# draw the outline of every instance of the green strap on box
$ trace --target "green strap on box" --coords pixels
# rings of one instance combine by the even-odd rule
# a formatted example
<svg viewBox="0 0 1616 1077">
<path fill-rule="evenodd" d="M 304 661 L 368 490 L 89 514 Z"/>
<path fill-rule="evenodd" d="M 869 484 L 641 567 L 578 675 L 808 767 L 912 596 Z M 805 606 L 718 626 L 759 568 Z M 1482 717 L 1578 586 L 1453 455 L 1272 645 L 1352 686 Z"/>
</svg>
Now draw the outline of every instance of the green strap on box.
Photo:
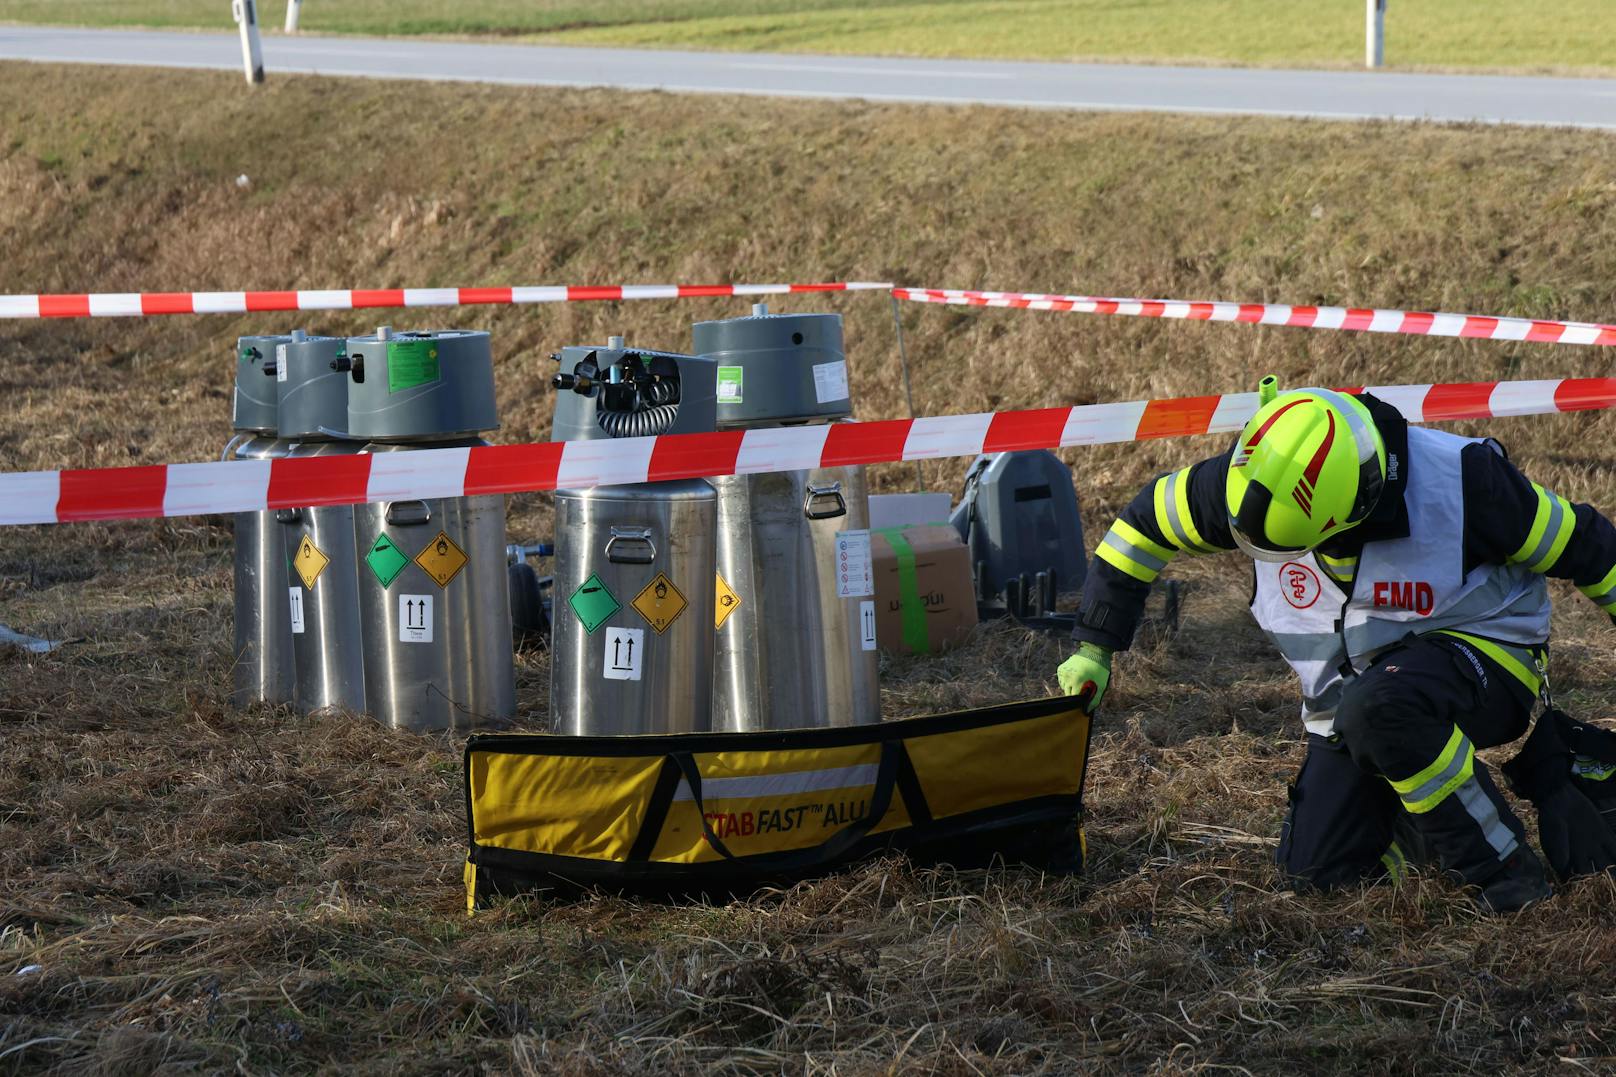
<svg viewBox="0 0 1616 1077">
<path fill-rule="evenodd" d="M 903 527 L 878 529 L 871 533 L 885 538 L 893 548 L 898 571 L 902 636 L 905 646 L 910 652 L 920 654 L 930 653 L 929 636 L 925 619 L 925 611 L 919 594 L 915 555 L 912 547 L 902 535 Z"/>
</svg>

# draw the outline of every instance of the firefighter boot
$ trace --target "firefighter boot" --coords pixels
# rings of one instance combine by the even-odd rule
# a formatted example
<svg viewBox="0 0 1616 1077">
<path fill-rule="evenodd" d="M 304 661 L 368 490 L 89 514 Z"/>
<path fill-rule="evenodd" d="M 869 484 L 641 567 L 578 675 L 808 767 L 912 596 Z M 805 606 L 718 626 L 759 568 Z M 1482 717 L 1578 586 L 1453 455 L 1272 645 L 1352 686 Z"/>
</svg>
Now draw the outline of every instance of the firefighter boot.
<svg viewBox="0 0 1616 1077">
<path fill-rule="evenodd" d="M 1476 904 L 1484 913 L 1501 914 L 1522 910 L 1551 896 L 1552 890 L 1545 875 L 1541 861 L 1529 847 L 1523 844 L 1515 852 L 1498 873 L 1483 883 L 1475 897 Z"/>
</svg>

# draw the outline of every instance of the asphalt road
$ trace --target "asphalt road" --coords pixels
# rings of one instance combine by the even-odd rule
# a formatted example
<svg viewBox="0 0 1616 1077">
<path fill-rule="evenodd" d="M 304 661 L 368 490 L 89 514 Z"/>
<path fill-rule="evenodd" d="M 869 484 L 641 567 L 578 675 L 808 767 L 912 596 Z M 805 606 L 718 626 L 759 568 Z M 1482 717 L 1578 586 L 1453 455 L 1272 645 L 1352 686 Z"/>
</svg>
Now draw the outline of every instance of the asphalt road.
<svg viewBox="0 0 1616 1077">
<path fill-rule="evenodd" d="M 1616 129 L 1616 80 L 1037 63 L 570 48 L 418 40 L 265 36 L 263 48 L 270 77 L 291 73 L 552 86 L 616 87 L 621 89 L 1089 110 L 1148 111 L 1353 119 L 1471 121 Z M 0 59 L 241 70 L 239 39 L 235 33 L 183 33 L 0 26 Z"/>
</svg>

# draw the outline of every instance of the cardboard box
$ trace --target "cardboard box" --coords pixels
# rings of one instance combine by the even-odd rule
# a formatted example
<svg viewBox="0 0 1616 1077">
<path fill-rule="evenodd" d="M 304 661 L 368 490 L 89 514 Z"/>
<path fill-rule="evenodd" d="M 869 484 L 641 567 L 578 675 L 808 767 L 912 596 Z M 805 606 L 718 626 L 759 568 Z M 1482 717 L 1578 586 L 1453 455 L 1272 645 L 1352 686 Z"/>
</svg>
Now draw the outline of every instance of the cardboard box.
<svg viewBox="0 0 1616 1077">
<path fill-rule="evenodd" d="M 870 528 L 880 530 L 946 522 L 953 510 L 949 493 L 934 493 L 873 494 L 868 497 Z"/>
<path fill-rule="evenodd" d="M 871 531 L 871 554 L 875 593 L 877 642 L 881 648 L 897 652 L 928 653 L 961 643 L 978 621 L 969 551 L 952 526 L 923 525 Z"/>
</svg>

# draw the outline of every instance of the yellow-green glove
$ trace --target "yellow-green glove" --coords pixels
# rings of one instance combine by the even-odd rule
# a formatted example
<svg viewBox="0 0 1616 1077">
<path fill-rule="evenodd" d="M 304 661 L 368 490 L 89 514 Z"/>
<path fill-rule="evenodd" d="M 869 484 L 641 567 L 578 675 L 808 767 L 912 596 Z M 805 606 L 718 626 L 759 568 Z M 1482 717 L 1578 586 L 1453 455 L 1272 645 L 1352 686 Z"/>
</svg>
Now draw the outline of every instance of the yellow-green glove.
<svg viewBox="0 0 1616 1077">
<path fill-rule="evenodd" d="M 1112 650 L 1091 642 L 1085 642 L 1079 645 L 1078 651 L 1058 668 L 1057 674 L 1061 690 L 1068 695 L 1079 695 L 1088 694 L 1086 709 L 1091 713 L 1097 710 L 1108 686 L 1110 675 Z"/>
</svg>

